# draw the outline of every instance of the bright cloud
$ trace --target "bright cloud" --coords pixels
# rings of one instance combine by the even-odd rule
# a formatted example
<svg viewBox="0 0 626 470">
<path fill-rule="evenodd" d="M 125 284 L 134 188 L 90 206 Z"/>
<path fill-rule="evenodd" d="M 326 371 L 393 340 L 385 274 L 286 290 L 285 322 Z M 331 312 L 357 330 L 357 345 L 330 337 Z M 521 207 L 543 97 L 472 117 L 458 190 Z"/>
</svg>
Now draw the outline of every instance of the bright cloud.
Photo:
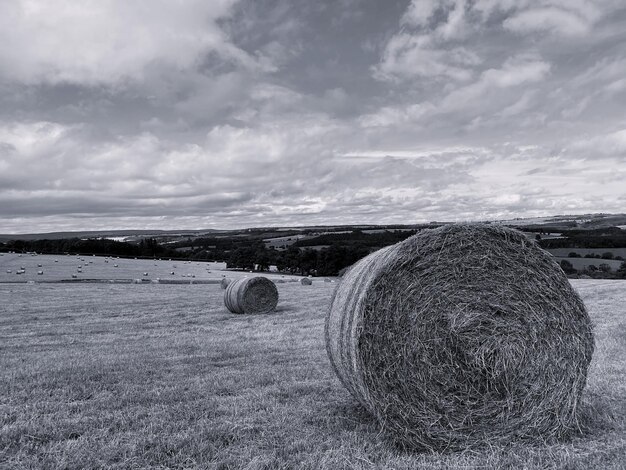
<svg viewBox="0 0 626 470">
<path fill-rule="evenodd" d="M 217 24 L 217 20 L 229 14 L 233 1 L 225 0 L 206 2 L 192 0 L 183 4 L 165 1 L 143 2 L 130 2 L 115 0 L 91 0 L 78 2 L 33 0 L 0 3 L 0 78 L 25 83 L 73 83 L 89 85 L 119 85 L 128 80 L 143 80 L 163 67 L 183 71 L 195 68 L 208 58 L 208 54 L 215 54 L 220 60 L 250 67 L 257 66 L 255 59 L 234 45 Z"/>
</svg>

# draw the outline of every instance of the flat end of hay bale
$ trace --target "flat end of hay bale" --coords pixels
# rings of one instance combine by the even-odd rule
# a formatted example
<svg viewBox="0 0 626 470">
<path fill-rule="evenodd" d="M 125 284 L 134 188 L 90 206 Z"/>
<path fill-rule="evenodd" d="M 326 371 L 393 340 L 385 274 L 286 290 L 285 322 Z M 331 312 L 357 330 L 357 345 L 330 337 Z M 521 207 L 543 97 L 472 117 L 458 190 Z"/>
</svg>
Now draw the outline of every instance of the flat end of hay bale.
<svg viewBox="0 0 626 470">
<path fill-rule="evenodd" d="M 224 302 L 229 311 L 233 313 L 244 314 L 255 314 L 268 313 L 272 311 L 276 308 L 279 297 L 277 289 L 274 283 L 265 277 L 260 276 L 241 278 L 233 281 L 228 285 L 224 294 Z"/>
<path fill-rule="evenodd" d="M 570 436 L 578 427 L 577 409 L 594 347 L 591 324 L 584 305 L 553 258 L 518 231 L 500 226 L 477 224 L 455 224 L 431 230 L 425 230 L 404 241 L 369 255 L 346 272 L 334 295 L 326 321 L 326 344 L 331 363 L 342 383 L 378 420 L 387 432 L 404 447 L 423 449 L 455 449 L 520 440 L 550 440 Z"/>
</svg>

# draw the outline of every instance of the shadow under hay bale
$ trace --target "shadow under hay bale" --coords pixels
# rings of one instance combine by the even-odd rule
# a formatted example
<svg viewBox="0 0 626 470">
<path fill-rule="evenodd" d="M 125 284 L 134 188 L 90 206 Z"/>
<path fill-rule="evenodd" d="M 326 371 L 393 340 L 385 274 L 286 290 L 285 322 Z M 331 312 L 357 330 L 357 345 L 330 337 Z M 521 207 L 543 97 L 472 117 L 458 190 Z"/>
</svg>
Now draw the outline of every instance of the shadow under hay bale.
<svg viewBox="0 0 626 470">
<path fill-rule="evenodd" d="M 269 313 L 276 308 L 278 301 L 278 292 L 274 283 L 268 279 L 262 276 L 240 278 L 233 281 L 228 285 L 224 294 L 224 302 L 229 311 L 233 313 L 244 314 Z"/>
<path fill-rule="evenodd" d="M 220 285 L 221 289 L 226 289 L 231 282 L 231 279 L 223 277 L 220 281 Z"/>
<path fill-rule="evenodd" d="M 325 328 L 326 348 L 334 370 L 343 384 L 377 419 L 383 429 L 404 448 L 430 450 L 464 449 L 486 444 L 504 444 L 516 439 L 549 441 L 568 437 L 579 429 L 579 404 L 594 346 L 590 321 L 582 302 L 553 258 L 518 231 L 498 226 L 474 224 L 457 224 L 421 232 L 400 243 L 380 250 L 361 260 L 348 271 L 334 293 Z"/>
<path fill-rule="evenodd" d="M 312 285 L 312 280 L 309 278 L 302 278 L 300 281 L 301 284 L 304 285 Z"/>
</svg>

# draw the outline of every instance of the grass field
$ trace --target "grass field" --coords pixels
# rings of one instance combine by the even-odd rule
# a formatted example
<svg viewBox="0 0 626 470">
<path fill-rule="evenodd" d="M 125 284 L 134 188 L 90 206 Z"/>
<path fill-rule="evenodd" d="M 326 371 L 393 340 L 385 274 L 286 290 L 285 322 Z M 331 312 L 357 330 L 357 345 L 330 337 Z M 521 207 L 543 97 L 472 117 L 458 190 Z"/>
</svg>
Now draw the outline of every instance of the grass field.
<svg viewBox="0 0 626 470">
<path fill-rule="evenodd" d="M 161 259 L 150 260 L 146 259 L 110 258 L 99 256 L 54 255 L 40 255 L 9 253 L 0 253 L 0 283 L 14 282 L 56 282 L 73 279 L 72 275 L 76 276 L 76 280 L 125 280 L 132 281 L 137 279 L 155 281 L 159 279 L 170 281 L 214 280 L 218 281 L 224 276 L 235 278 L 250 274 L 243 271 L 232 271 L 226 270 L 226 264 L 214 262 L 180 261 Z M 298 280 L 300 277 L 270 273 L 266 273 L 265 276 L 275 279 Z"/>
<path fill-rule="evenodd" d="M 626 453 L 626 281 L 574 280 L 595 322 L 597 347 L 584 397 L 585 432 L 571 442 L 537 446 L 514 444 L 469 453 L 419 454 L 397 451 L 334 376 L 324 351 L 323 320 L 335 284 L 316 282 L 310 287 L 294 283 L 277 285 L 281 299 L 276 313 L 256 316 L 230 315 L 222 305 L 222 292 L 217 285 L 0 284 L 0 468 L 75 468 L 342 469 L 553 468 L 576 469 L 623 469 Z"/>
</svg>

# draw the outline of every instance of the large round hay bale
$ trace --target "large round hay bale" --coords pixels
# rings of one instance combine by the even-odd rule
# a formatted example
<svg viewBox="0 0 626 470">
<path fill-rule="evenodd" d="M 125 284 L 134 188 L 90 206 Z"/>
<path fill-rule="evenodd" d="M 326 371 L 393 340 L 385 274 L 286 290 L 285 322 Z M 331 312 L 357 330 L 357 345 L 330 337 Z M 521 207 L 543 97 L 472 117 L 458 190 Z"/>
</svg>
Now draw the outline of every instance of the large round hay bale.
<svg viewBox="0 0 626 470">
<path fill-rule="evenodd" d="M 301 282 L 302 285 L 312 285 L 312 281 L 311 279 L 307 277 L 308 278 L 302 278 L 300 282 Z"/>
<path fill-rule="evenodd" d="M 230 312 L 243 314 L 268 313 L 275 309 L 278 302 L 278 292 L 274 283 L 265 277 L 259 276 L 240 278 L 233 281 L 227 286 L 224 297 L 225 304 Z"/>
<path fill-rule="evenodd" d="M 461 449 L 484 444 L 508 443 L 512 440 L 551 440 L 566 437 L 578 429 L 577 412 L 594 346 L 591 324 L 583 303 L 551 256 L 518 231 L 498 226 L 474 224 L 458 224 L 420 232 L 404 241 L 371 254 L 354 265 L 345 275 L 335 291 L 326 320 L 326 347 L 332 366 L 343 384 L 377 419 L 382 427 L 403 447 L 418 449 Z"/>
<path fill-rule="evenodd" d="M 231 282 L 231 279 L 223 277 L 220 281 L 220 286 L 222 289 L 226 289 Z"/>
</svg>

